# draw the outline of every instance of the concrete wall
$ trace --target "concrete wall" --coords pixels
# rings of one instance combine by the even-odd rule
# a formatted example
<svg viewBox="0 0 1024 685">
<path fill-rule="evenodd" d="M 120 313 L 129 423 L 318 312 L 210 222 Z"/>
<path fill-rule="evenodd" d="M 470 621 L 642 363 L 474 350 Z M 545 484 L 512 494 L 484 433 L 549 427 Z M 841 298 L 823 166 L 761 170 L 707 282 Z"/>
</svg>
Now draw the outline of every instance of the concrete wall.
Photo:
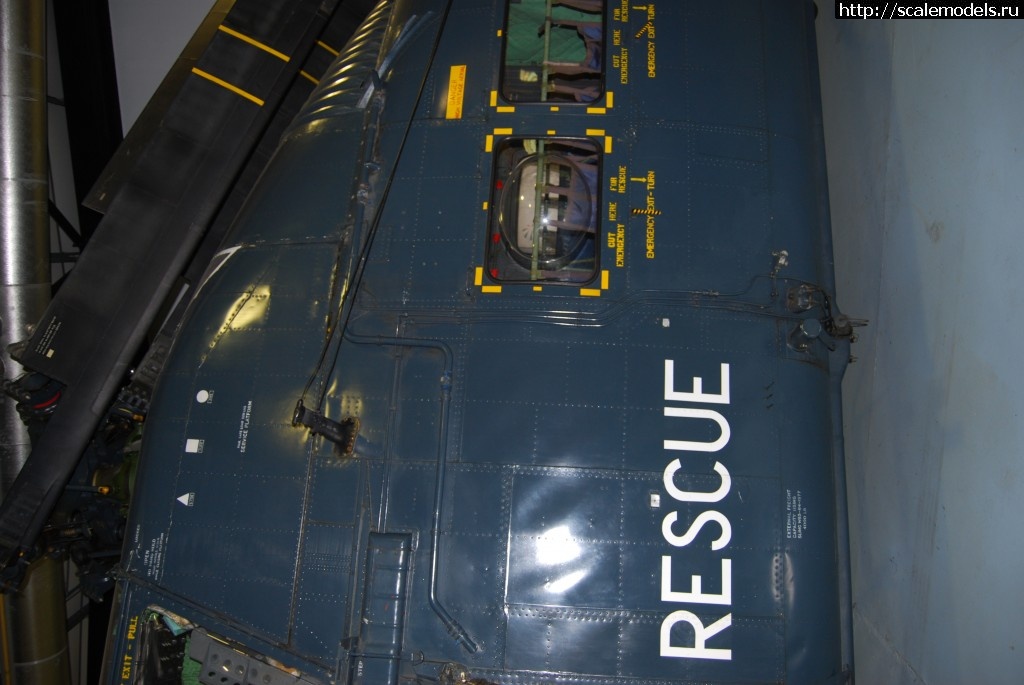
<svg viewBox="0 0 1024 685">
<path fill-rule="evenodd" d="M 1024 679 L 1024 548 L 1020 527 L 1024 519 L 1024 406 L 1021 303 L 1024 293 L 1024 21 L 836 21 L 831 6 L 821 3 L 818 36 L 840 306 L 851 316 L 870 318 L 853 353 L 860 358 L 847 373 L 844 390 L 853 555 L 856 659 L 860 684 L 1021 683 Z"/>
<path fill-rule="evenodd" d="M 213 0 L 109 0 L 112 35 L 114 46 L 123 129 L 127 132 L 181 52 L 214 4 Z"/>
</svg>

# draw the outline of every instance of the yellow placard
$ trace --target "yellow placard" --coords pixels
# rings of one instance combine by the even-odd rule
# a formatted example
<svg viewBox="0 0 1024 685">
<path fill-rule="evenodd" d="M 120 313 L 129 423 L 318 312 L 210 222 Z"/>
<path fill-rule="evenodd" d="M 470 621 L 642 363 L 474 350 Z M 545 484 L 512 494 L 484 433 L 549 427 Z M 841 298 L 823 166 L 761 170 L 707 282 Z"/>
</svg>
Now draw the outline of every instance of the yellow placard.
<svg viewBox="0 0 1024 685">
<path fill-rule="evenodd" d="M 461 119 L 462 117 L 467 67 L 466 65 L 452 65 L 450 71 L 446 113 L 446 119 Z"/>
</svg>

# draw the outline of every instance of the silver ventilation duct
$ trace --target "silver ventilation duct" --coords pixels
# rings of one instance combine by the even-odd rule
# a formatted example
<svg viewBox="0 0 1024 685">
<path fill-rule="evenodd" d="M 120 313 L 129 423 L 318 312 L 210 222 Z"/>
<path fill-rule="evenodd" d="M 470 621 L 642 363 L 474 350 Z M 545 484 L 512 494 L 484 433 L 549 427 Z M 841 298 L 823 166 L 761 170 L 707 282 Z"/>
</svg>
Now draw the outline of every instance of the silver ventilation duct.
<svg viewBox="0 0 1024 685">
<path fill-rule="evenodd" d="M 47 136 L 46 70 L 46 0 L 6 0 L 0 3 L 0 157 L 3 169 L 0 181 L 0 353 L 5 379 L 17 376 L 22 369 L 8 354 L 7 345 L 28 338 L 30 328 L 43 314 L 50 297 Z M 10 613 L 10 621 L 0 621 L 0 626 L 10 627 L 10 635 L 3 635 L 5 657 L 3 667 L 5 681 L 26 685 L 61 685 L 70 682 L 64 611 L 64 594 L 61 564 L 46 556 L 30 568 L 20 592 L 7 597 L 2 611 Z M 4 397 L 0 403 L 0 493 L 6 493 L 31 452 L 29 438 L 12 401 Z"/>
<path fill-rule="evenodd" d="M 17 0 L 0 3 L 0 140 L 3 168 L 0 180 L 0 330 L 0 359 L 4 363 L 6 379 L 18 375 L 22 369 L 7 353 L 7 344 L 28 338 L 28 327 L 35 324 L 42 315 L 49 300 L 50 290 L 48 195 L 46 146 L 47 124 L 45 40 L 45 0 Z M 11 401 L 4 401 L 0 441 L 0 490 L 7 491 L 30 452 L 27 435 Z"/>
</svg>

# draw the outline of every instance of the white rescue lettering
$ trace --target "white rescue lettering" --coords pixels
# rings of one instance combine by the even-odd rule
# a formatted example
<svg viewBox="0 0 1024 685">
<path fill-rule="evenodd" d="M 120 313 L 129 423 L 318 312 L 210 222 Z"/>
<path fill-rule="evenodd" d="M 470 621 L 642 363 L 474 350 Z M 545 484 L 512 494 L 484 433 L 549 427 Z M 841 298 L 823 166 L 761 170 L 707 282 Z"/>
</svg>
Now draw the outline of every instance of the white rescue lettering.
<svg viewBox="0 0 1024 685">
<path fill-rule="evenodd" d="M 729 364 L 721 363 L 721 377 L 720 382 L 721 392 L 717 394 L 703 392 L 703 380 L 699 377 L 693 377 L 693 392 L 680 392 L 674 390 L 674 360 L 665 360 L 665 401 L 688 402 L 712 404 L 730 404 L 730 394 L 729 390 L 730 378 Z"/>
<path fill-rule="evenodd" d="M 718 660 L 732 660 L 732 649 L 707 647 L 707 642 L 731 626 L 731 611 L 707 626 L 696 614 L 686 610 L 675 610 L 668 614 L 660 625 L 660 653 L 661 657 Z M 724 557 L 720 559 L 721 576 L 719 593 L 703 592 L 703 577 L 696 574 L 691 574 L 689 591 L 672 590 L 672 555 L 663 555 L 661 573 L 661 601 L 667 603 L 732 606 L 732 559 Z M 712 408 L 685 406 L 664 406 L 664 416 L 715 423 L 720 431 L 718 437 L 710 441 L 664 439 L 664 450 L 698 453 L 720 452 L 731 439 L 731 430 L 727 418 L 720 412 Z M 679 511 L 669 511 L 662 521 L 662 533 L 666 542 L 676 548 L 685 547 L 693 543 L 707 524 L 718 524 L 720 535 L 710 543 L 711 551 L 725 550 L 731 539 L 732 531 L 730 520 L 718 510 L 709 509 L 697 515 L 681 536 L 672 529 L 679 522 Z M 692 377 L 692 390 L 676 390 L 674 360 L 665 359 L 664 364 L 664 402 L 696 404 L 726 405 L 730 403 L 730 372 L 728 363 L 720 364 L 720 392 L 704 392 L 702 377 Z M 712 467 L 722 480 L 718 488 L 710 492 L 685 490 L 675 485 L 675 474 L 683 469 L 684 456 L 670 461 L 664 470 L 663 483 L 667 494 L 678 502 L 714 503 L 723 500 L 731 490 L 732 479 L 728 469 L 718 460 Z M 672 645 L 672 628 L 681 623 L 688 624 L 693 634 L 692 646 Z"/>
<path fill-rule="evenodd" d="M 672 532 L 672 527 L 677 521 L 679 513 L 674 511 L 667 514 L 663 522 L 662 530 L 665 540 L 675 547 L 684 547 L 692 543 L 705 524 L 712 521 L 717 523 L 721 526 L 722 532 L 720 536 L 712 542 L 711 549 L 716 551 L 724 548 L 731 539 L 731 525 L 728 519 L 718 511 L 711 510 L 703 512 L 696 517 L 684 535 L 678 536 Z"/>
<path fill-rule="evenodd" d="M 684 451 L 717 452 L 725 446 L 731 436 L 730 428 L 725 418 L 716 410 L 682 407 L 665 407 L 664 412 L 665 416 L 705 419 L 716 422 L 721 430 L 720 435 L 714 442 L 702 442 L 665 439 L 664 444 L 665 449 Z"/>
<path fill-rule="evenodd" d="M 731 614 L 727 614 L 710 625 L 705 627 L 699 618 L 689 611 L 680 610 L 669 614 L 663 622 L 661 628 L 660 650 L 662 656 L 681 658 L 689 658 L 719 660 L 731 660 L 731 649 L 705 648 L 706 641 L 731 625 Z M 671 645 L 671 631 L 674 626 L 683 621 L 689 623 L 695 634 L 694 647 L 679 647 Z"/>
<path fill-rule="evenodd" d="M 721 559 L 722 593 L 718 594 L 702 592 L 702 577 L 695 574 L 691 576 L 691 582 L 692 592 L 678 592 L 671 589 L 672 572 L 671 567 L 671 556 L 664 555 L 662 559 L 662 573 L 661 598 L 663 602 L 676 602 L 727 605 L 731 605 L 731 586 L 732 572 L 731 559 Z"/>
<path fill-rule="evenodd" d="M 664 472 L 663 481 L 668 493 L 675 499 L 682 502 L 717 502 L 723 499 L 731 488 L 731 477 L 728 471 L 721 463 L 716 461 L 713 468 L 720 476 L 722 480 L 720 487 L 715 492 L 709 493 L 686 491 L 677 488 L 674 483 L 674 473 L 682 468 L 681 461 L 677 459 L 669 463 Z"/>
</svg>

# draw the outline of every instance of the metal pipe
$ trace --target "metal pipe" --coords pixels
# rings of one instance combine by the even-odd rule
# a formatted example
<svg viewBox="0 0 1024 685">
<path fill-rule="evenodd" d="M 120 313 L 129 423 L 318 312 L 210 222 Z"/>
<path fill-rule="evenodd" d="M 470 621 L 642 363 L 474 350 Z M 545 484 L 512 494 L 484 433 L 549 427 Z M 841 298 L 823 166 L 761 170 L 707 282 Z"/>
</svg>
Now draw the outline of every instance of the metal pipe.
<svg viewBox="0 0 1024 685">
<path fill-rule="evenodd" d="M 468 632 L 449 612 L 438 595 L 440 571 L 440 537 L 448 454 L 448 415 L 452 385 L 453 354 L 450 347 L 444 341 L 413 338 L 388 338 L 381 336 L 363 336 L 346 329 L 344 333 L 344 339 L 357 344 L 424 348 L 441 351 L 444 361 L 444 369 L 440 379 L 441 401 L 438 432 L 438 442 L 435 478 L 435 496 L 431 529 L 431 551 L 428 602 L 451 636 L 470 653 L 477 653 L 481 648 Z"/>
<path fill-rule="evenodd" d="M 63 586 L 63 563 L 44 555 L 29 567 L 20 591 L 10 599 L 13 631 L 13 656 L 12 673 L 14 685 L 63 685 L 71 682 L 70 665 L 67 640 Z"/>
<path fill-rule="evenodd" d="M 29 328 L 42 316 L 50 297 L 49 235 L 46 140 L 47 130 L 45 35 L 46 0 L 0 2 L 0 145 L 3 169 L 0 181 L 0 335 L 0 356 L 8 378 L 16 376 L 21 367 L 7 354 L 7 345 L 29 338 Z M 30 453 L 29 439 L 12 402 L 4 401 L 0 430 L 0 490 L 5 494 Z"/>
<path fill-rule="evenodd" d="M 6 378 L 17 376 L 22 368 L 8 355 L 7 346 L 29 337 L 31 328 L 42 316 L 50 298 L 51 284 L 49 245 L 46 73 L 46 0 L 20 0 L 0 3 L 0 149 L 2 153 L 2 177 L 0 181 L 0 360 Z M 46 556 L 31 565 L 19 592 L 4 603 L 1 610 L 10 612 L 11 621 L 0 622 L 10 627 L 9 644 L 4 646 L 6 678 L 20 685 L 60 685 L 71 682 L 65 623 L 63 571 L 61 563 Z M 5 496 L 31 452 L 29 437 L 11 400 L 0 401 L 0 495 Z"/>
</svg>

